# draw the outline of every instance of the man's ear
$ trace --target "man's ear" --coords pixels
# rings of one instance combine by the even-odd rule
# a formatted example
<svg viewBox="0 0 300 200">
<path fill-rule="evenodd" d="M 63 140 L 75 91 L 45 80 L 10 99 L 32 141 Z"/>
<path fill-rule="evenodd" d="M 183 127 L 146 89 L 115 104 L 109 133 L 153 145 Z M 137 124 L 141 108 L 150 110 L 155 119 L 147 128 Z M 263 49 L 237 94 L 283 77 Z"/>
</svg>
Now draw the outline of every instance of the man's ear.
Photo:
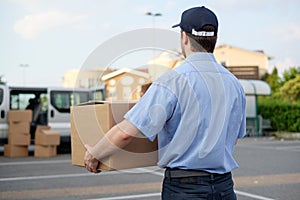
<svg viewBox="0 0 300 200">
<path fill-rule="evenodd" d="M 187 45 L 189 40 L 189 39 L 185 31 L 183 31 L 182 34 L 182 40 L 183 44 Z"/>
</svg>

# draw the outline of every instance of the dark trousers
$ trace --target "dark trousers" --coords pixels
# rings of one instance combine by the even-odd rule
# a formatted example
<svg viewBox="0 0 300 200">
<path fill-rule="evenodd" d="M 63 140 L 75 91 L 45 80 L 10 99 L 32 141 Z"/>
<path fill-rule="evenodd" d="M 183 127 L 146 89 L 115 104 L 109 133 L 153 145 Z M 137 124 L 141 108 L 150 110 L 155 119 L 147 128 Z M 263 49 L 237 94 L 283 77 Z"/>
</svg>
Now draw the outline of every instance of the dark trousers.
<svg viewBox="0 0 300 200">
<path fill-rule="evenodd" d="M 233 184 L 232 176 L 230 172 L 225 174 L 202 174 L 198 175 L 193 172 L 190 176 L 186 175 L 186 169 L 183 177 L 174 176 L 170 173 L 170 169 L 166 169 L 165 176 L 163 183 L 162 200 L 186 200 L 184 199 L 193 200 L 236 200 L 236 196 L 233 189 L 234 182 Z M 174 174 L 180 174 L 180 172 Z"/>
</svg>

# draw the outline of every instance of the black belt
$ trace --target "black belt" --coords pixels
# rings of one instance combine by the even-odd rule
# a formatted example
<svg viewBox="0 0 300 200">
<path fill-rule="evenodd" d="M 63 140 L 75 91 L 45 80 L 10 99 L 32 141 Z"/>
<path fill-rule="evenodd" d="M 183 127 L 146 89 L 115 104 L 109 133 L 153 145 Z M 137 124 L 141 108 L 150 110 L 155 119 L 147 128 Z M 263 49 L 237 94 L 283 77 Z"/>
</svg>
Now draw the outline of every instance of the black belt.
<svg viewBox="0 0 300 200">
<path fill-rule="evenodd" d="M 173 168 L 166 168 L 165 173 L 165 177 L 170 178 L 178 178 L 187 177 L 204 176 L 209 176 L 213 174 L 213 173 L 208 172 L 200 170 L 188 170 Z"/>
</svg>

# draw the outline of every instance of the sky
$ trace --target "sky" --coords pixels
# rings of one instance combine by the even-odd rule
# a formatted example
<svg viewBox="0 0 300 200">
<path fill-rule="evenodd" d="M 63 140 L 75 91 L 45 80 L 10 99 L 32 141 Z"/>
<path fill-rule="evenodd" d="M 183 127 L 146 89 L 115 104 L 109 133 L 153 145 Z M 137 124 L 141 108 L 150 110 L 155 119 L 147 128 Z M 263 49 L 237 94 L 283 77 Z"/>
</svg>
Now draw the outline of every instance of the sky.
<svg viewBox="0 0 300 200">
<path fill-rule="evenodd" d="M 62 78 L 67 70 L 80 69 L 85 61 L 95 49 L 111 39 L 123 33 L 146 28 L 156 28 L 179 32 L 179 29 L 171 29 L 172 25 L 179 23 L 182 11 L 197 6 L 205 6 L 215 12 L 219 21 L 218 45 L 224 44 L 249 50 L 262 50 L 272 58 L 269 62 L 269 72 L 276 66 L 280 74 L 289 67 L 300 66 L 300 0 L 228 0 L 224 1 L 216 0 L 187 0 L 183 1 L 175 0 L 111 0 L 107 1 L 101 0 L 0 0 L 0 75 L 10 86 L 63 86 Z M 145 12 L 160 13 L 163 15 L 156 17 L 146 16 Z M 143 54 L 128 57 L 132 59 L 141 59 Z M 174 42 L 174 48 L 179 48 L 179 43 Z M 121 62 L 117 62 L 119 68 L 124 67 Z M 134 39 L 127 42 L 135 43 Z"/>
</svg>

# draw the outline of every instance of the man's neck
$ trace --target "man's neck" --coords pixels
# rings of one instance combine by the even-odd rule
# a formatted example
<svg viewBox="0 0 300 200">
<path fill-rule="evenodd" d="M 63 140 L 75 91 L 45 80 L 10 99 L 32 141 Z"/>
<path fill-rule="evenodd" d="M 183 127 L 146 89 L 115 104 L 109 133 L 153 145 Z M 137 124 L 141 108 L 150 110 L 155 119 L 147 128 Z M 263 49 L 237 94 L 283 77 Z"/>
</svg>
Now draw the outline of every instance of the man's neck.
<svg viewBox="0 0 300 200">
<path fill-rule="evenodd" d="M 188 51 L 190 52 L 186 52 L 186 58 L 193 54 L 198 53 L 208 53 L 210 52 L 202 51 Z"/>
</svg>

